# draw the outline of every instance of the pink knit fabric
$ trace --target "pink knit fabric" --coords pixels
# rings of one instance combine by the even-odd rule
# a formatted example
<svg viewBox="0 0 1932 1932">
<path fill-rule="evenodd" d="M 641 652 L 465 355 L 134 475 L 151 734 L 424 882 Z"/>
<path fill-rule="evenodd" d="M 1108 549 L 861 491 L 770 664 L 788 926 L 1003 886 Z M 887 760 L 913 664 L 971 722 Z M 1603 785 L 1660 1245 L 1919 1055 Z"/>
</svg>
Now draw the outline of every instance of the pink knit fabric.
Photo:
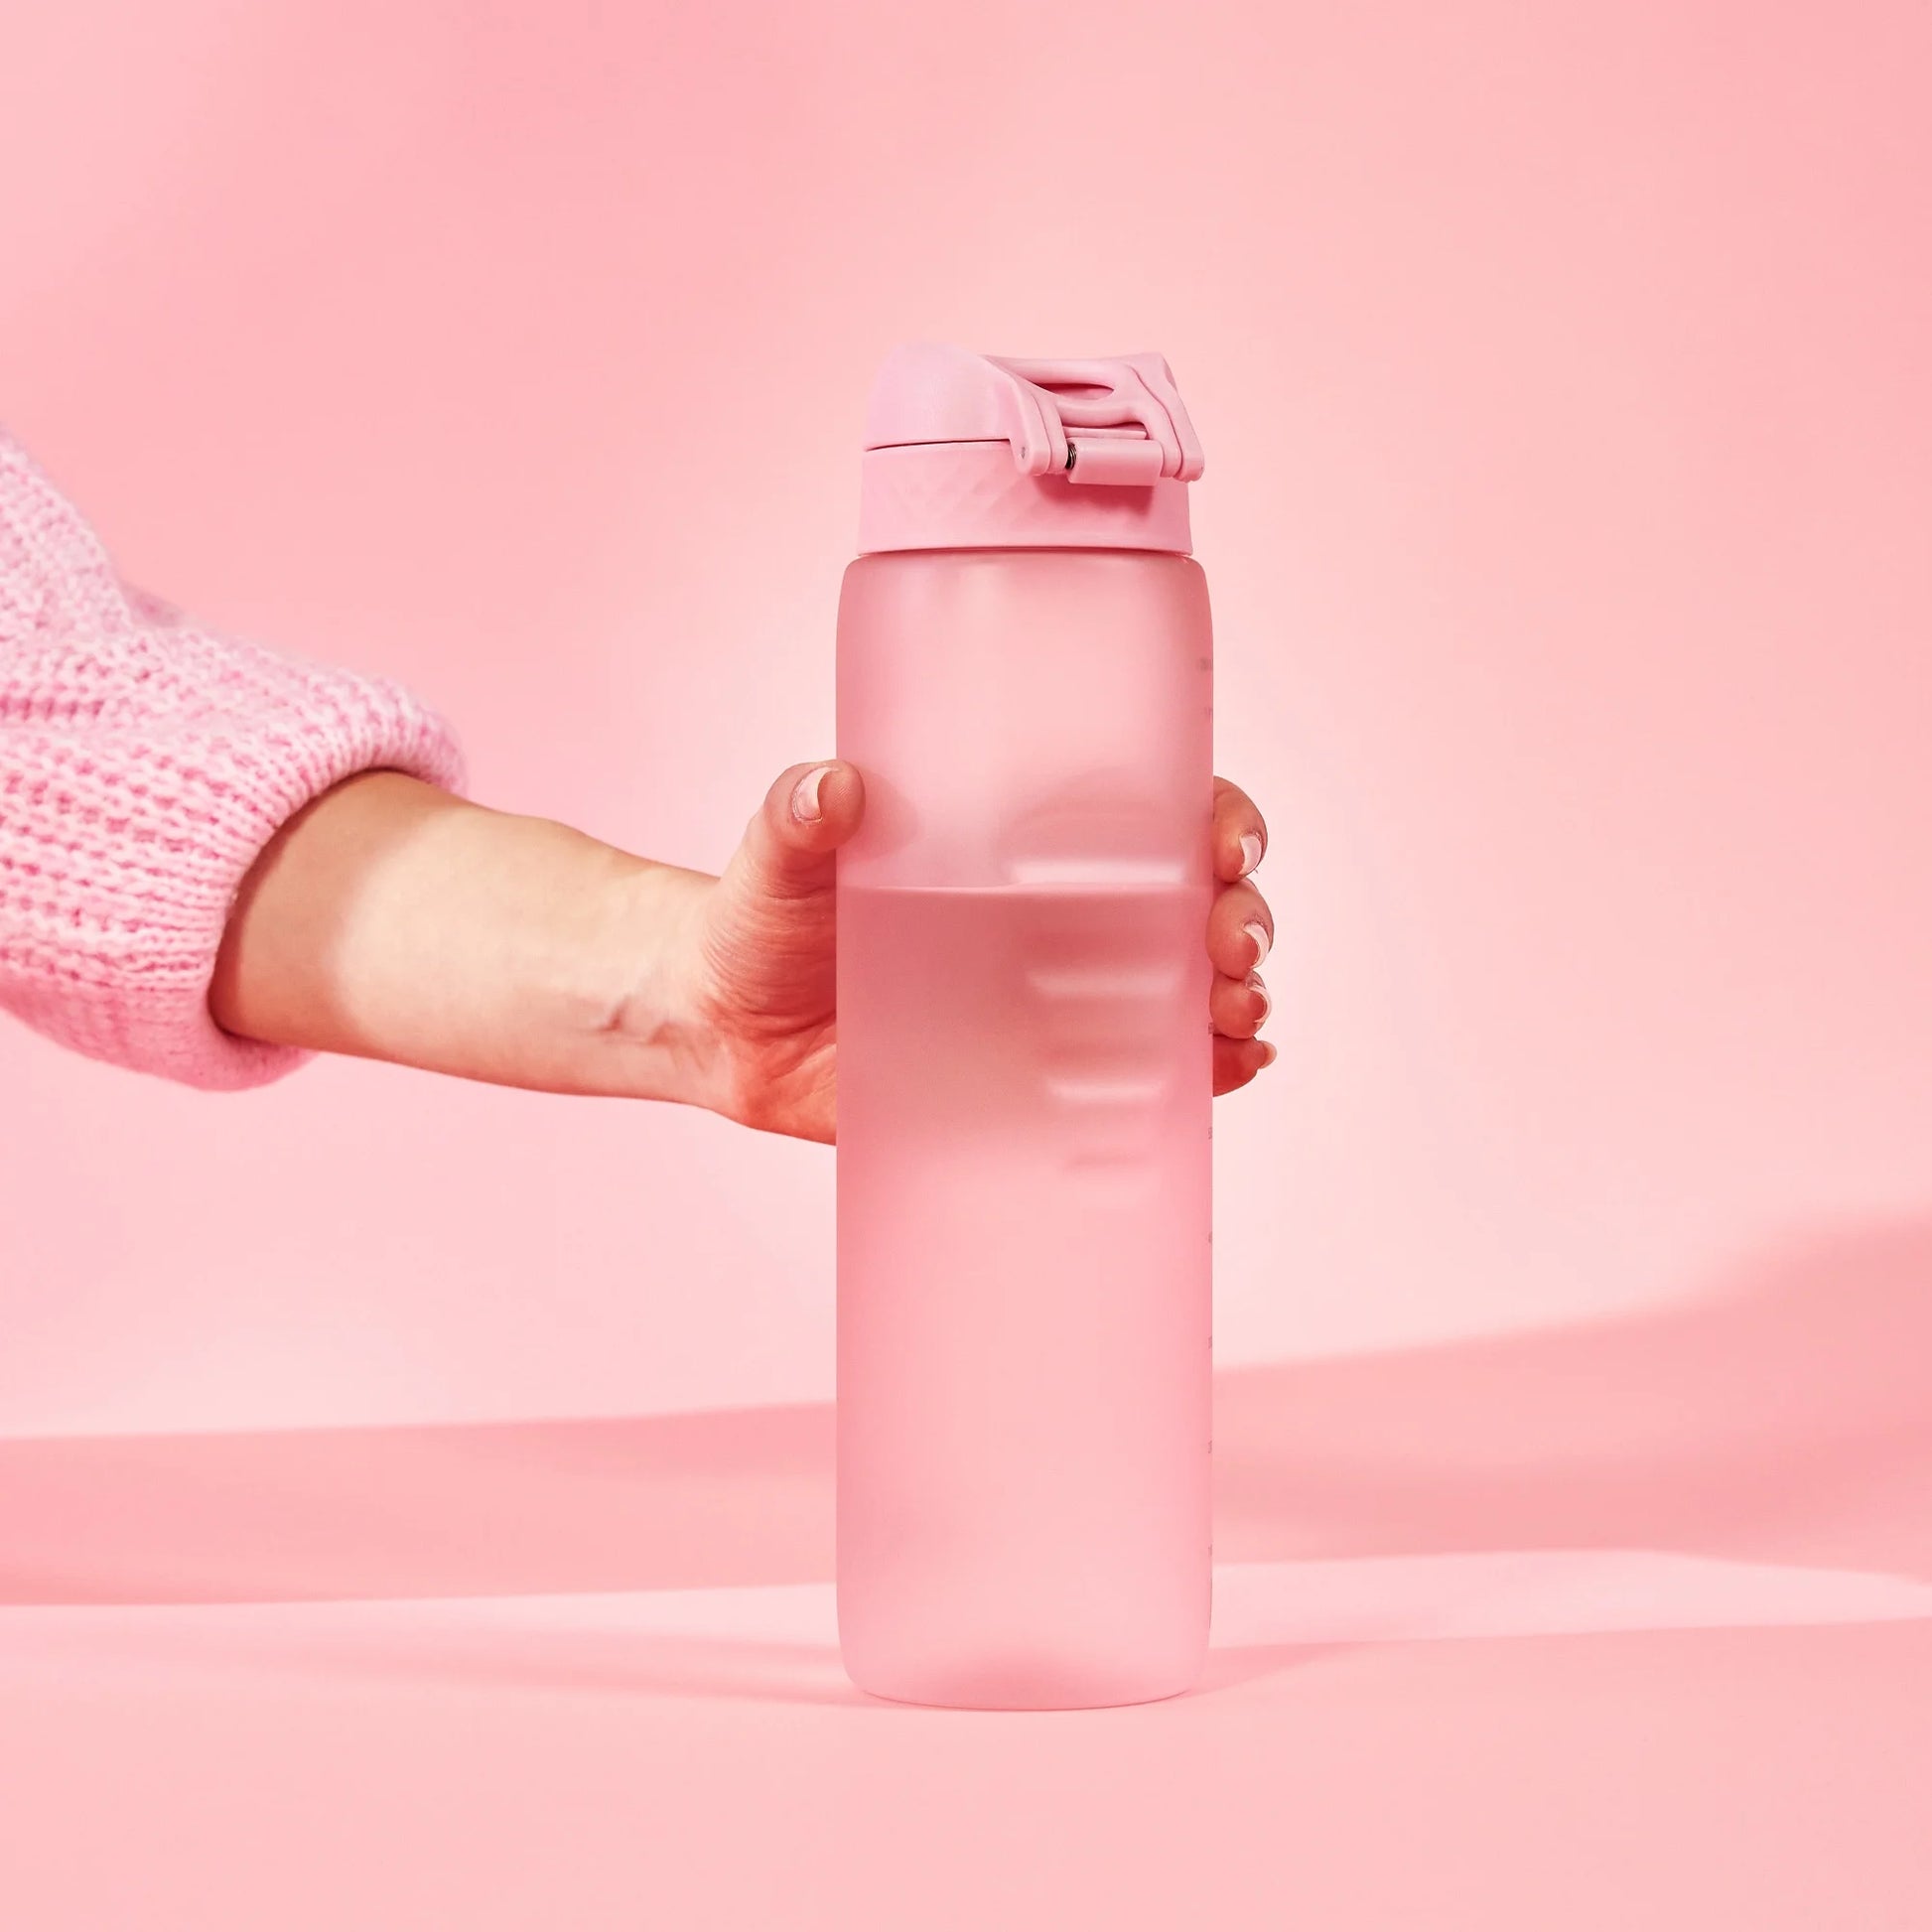
<svg viewBox="0 0 1932 1932">
<path fill-rule="evenodd" d="M 406 692 L 385 680 L 292 662 L 246 642 L 215 636 L 120 583 L 95 535 L 11 439 L 0 430 L 0 1004 L 52 1038 L 96 1057 L 207 1088 L 237 1088 L 272 1080 L 305 1057 L 293 1049 L 239 1039 L 222 1032 L 207 1014 L 207 993 L 231 900 L 249 866 L 276 829 L 308 801 L 354 771 L 388 766 L 452 787 L 460 780 L 459 755 L 445 726 Z"/>
</svg>

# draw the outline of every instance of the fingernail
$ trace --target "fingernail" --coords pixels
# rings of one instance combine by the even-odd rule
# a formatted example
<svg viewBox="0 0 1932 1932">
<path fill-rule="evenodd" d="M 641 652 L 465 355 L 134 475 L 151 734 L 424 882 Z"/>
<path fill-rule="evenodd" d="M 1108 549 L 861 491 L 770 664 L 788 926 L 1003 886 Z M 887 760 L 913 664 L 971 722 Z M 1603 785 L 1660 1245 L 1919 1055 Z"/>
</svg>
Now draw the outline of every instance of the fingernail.
<svg viewBox="0 0 1932 1932">
<path fill-rule="evenodd" d="M 1260 920 L 1252 920 L 1245 923 L 1242 929 L 1254 942 L 1256 949 L 1255 968 L 1264 963 L 1270 950 L 1271 940 L 1268 928 Z"/>
<path fill-rule="evenodd" d="M 1258 833 L 1250 832 L 1243 835 L 1240 841 L 1241 865 L 1241 875 L 1245 876 L 1253 872 L 1259 864 L 1263 855 L 1263 841 Z"/>
<path fill-rule="evenodd" d="M 790 800 L 790 809 L 794 818 L 803 823 L 817 822 L 822 814 L 820 795 L 823 782 L 832 768 L 831 764 L 820 764 L 805 773 L 795 784 Z"/>
<path fill-rule="evenodd" d="M 1259 1062 L 1259 1069 L 1264 1069 L 1274 1064 L 1278 1056 L 1278 1050 L 1274 1043 L 1266 1041 L 1260 1041 L 1262 1056 Z"/>
<path fill-rule="evenodd" d="M 1272 1000 L 1264 983 L 1258 973 L 1249 976 L 1246 982 L 1248 988 L 1261 999 L 1261 1013 L 1257 1024 L 1265 1023 L 1272 1012 Z"/>
</svg>

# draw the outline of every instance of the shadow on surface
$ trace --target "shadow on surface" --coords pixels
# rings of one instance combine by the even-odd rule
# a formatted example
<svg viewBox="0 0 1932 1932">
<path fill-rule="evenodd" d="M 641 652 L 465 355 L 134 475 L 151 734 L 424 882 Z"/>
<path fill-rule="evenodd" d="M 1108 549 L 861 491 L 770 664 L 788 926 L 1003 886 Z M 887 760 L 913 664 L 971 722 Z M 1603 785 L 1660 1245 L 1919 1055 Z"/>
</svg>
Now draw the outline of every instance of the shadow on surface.
<svg viewBox="0 0 1932 1932">
<path fill-rule="evenodd" d="M 1932 1575 L 1932 1217 L 1793 1245 L 1704 1299 L 1588 1325 L 1340 1360 L 1224 1371 L 1217 1382 L 1218 1558 L 1230 1562 L 1486 1549 L 1652 1548 Z M 817 1405 L 623 1420 L 0 1442 L 0 1603 L 207 1602 L 572 1593 L 822 1581 L 831 1576 L 833 1429 L 829 1407 Z"/>
<path fill-rule="evenodd" d="M 1218 1555 L 1227 1561 L 1478 1550 L 1641 1548 L 1932 1576 L 1932 1216 L 1788 1245 L 1698 1299 L 1571 1328 L 1469 1340 L 1445 1347 L 1231 1374 L 1219 1388 Z"/>
</svg>

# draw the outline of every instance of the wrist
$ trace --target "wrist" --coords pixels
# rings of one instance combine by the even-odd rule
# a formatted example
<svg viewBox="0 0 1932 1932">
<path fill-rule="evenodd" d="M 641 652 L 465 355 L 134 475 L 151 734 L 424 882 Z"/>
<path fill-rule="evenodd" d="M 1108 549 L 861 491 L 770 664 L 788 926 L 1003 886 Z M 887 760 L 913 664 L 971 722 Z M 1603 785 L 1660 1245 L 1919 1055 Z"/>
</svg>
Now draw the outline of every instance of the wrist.
<svg viewBox="0 0 1932 1932">
<path fill-rule="evenodd" d="M 257 861 L 237 899 L 208 995 L 215 1022 L 236 1035 L 524 1087 L 706 1101 L 707 1046 L 686 962 L 694 912 L 709 882 L 703 876 L 646 863 L 552 821 L 491 811 L 396 773 L 370 772 L 345 782 L 288 823 Z"/>
<path fill-rule="evenodd" d="M 710 876 L 635 858 L 605 847 L 607 882 L 588 917 L 580 974 L 568 1000 L 568 1024 L 577 1043 L 579 1080 L 586 1091 L 667 1100 L 713 1107 L 721 1068 L 718 1039 L 702 1000 L 700 930 L 705 903 L 716 883 Z"/>
</svg>

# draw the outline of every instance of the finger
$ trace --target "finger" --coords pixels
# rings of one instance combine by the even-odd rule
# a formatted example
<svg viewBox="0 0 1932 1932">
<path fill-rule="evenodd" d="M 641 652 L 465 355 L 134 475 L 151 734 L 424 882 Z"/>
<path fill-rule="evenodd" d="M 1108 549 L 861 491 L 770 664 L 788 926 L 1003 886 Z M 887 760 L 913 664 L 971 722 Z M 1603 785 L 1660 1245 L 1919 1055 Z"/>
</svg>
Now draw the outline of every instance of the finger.
<svg viewBox="0 0 1932 1932">
<path fill-rule="evenodd" d="M 1265 1022 L 1271 1010 L 1271 1001 L 1259 974 L 1251 974 L 1243 980 L 1216 975 L 1210 990 L 1210 1020 L 1215 1034 L 1233 1039 L 1250 1039 Z"/>
<path fill-rule="evenodd" d="M 1233 1039 L 1216 1037 L 1213 1042 L 1213 1091 L 1218 1095 L 1236 1090 L 1250 1083 L 1260 1071 L 1274 1063 L 1277 1049 L 1269 1042 L 1256 1039 Z"/>
<path fill-rule="evenodd" d="M 1266 825 L 1259 810 L 1243 789 L 1218 776 L 1214 781 L 1213 814 L 1213 852 L 1216 877 L 1229 883 L 1253 873 L 1265 854 L 1267 838 Z"/>
<path fill-rule="evenodd" d="M 864 784 L 857 768 L 837 759 L 792 765 L 776 778 L 750 824 L 733 867 L 749 869 L 761 889 L 774 897 L 800 897 L 829 889 L 833 881 L 836 851 L 857 829 L 864 812 Z"/>
<path fill-rule="evenodd" d="M 1226 888 L 1217 896 L 1208 916 L 1207 951 L 1216 970 L 1231 978 L 1244 979 L 1264 962 L 1274 942 L 1274 920 L 1264 898 L 1253 885 L 1244 881 Z"/>
</svg>

